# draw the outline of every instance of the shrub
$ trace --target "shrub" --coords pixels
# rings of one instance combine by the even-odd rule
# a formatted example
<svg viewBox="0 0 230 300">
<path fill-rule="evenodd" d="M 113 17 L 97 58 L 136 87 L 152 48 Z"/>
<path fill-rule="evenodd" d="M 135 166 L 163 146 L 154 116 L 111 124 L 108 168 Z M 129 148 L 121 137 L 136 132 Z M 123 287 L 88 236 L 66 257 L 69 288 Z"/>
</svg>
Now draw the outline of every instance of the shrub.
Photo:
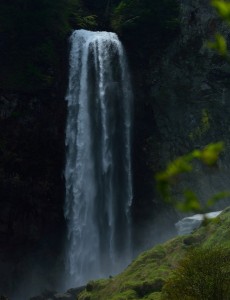
<svg viewBox="0 0 230 300">
<path fill-rule="evenodd" d="M 199 248 L 191 250 L 181 261 L 176 269 L 175 269 L 163 288 L 162 299 L 179 300 L 183 299 L 186 300 L 230 300 L 230 249 L 218 247 L 214 248 Z"/>
</svg>

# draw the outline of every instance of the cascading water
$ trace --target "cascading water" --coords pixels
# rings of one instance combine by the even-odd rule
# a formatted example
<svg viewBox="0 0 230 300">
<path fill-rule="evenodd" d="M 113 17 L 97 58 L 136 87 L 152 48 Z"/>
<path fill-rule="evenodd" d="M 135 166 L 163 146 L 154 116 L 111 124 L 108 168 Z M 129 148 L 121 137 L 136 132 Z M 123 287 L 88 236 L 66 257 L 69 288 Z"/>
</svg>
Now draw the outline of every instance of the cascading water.
<svg viewBox="0 0 230 300">
<path fill-rule="evenodd" d="M 127 64 L 123 48 L 116 34 L 107 32 L 92 32 L 84 30 L 76 30 L 71 37 L 70 69 L 68 93 L 66 98 L 68 102 L 68 113 L 66 133 L 66 144 L 67 148 L 65 176 L 66 182 L 66 194 L 65 215 L 68 225 L 67 270 L 68 274 L 67 285 L 72 286 L 82 285 L 89 280 L 108 276 L 118 272 L 131 260 L 132 239 L 130 210 L 132 202 L 131 149 L 132 93 Z"/>
</svg>

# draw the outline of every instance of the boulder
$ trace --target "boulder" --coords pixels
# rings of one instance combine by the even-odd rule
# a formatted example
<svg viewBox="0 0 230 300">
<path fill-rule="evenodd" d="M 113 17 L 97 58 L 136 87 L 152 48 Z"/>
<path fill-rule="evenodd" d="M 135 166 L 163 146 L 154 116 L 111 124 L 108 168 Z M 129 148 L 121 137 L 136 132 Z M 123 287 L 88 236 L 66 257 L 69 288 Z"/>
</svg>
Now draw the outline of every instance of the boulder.
<svg viewBox="0 0 230 300">
<path fill-rule="evenodd" d="M 222 211 L 215 211 L 217 212 L 212 212 L 204 214 L 198 214 L 188 217 L 183 218 L 183 219 L 178 221 L 175 225 L 176 229 L 177 229 L 178 235 L 184 235 L 192 233 L 195 229 L 199 228 L 205 218 L 209 219 L 217 217 Z"/>
</svg>

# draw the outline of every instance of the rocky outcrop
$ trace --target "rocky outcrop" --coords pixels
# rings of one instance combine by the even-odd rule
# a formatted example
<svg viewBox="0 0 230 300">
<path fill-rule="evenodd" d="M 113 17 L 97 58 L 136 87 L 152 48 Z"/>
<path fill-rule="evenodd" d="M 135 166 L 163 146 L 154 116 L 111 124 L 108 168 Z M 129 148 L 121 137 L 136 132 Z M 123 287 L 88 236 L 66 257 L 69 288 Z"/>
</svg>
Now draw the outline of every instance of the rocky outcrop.
<svg viewBox="0 0 230 300">
<path fill-rule="evenodd" d="M 218 211 L 216 212 L 212 212 L 205 214 L 197 214 L 192 216 L 186 217 L 178 221 L 175 225 L 178 235 L 184 235 L 192 233 L 195 230 L 201 226 L 203 222 L 213 218 L 215 218 L 223 211 Z"/>
</svg>

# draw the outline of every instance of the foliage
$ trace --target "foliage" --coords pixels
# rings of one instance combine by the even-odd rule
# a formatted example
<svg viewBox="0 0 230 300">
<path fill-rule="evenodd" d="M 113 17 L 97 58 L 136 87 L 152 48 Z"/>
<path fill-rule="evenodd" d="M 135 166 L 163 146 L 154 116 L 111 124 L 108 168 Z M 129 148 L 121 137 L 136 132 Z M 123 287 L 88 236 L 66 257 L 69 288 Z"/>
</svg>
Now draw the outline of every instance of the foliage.
<svg viewBox="0 0 230 300">
<path fill-rule="evenodd" d="M 112 299 L 110 300 L 143 299 L 159 299 L 159 294 L 165 281 L 162 278 L 167 276 L 169 270 L 169 266 L 174 259 L 174 254 L 167 260 L 167 253 L 172 251 L 173 248 L 176 244 L 172 242 L 164 248 L 160 245 L 150 250 L 143 253 L 129 265 L 127 269 L 122 273 L 115 277 L 113 277 L 107 280 L 100 280 L 91 282 L 86 286 L 86 290 L 80 295 L 79 300 L 85 300 L 90 298 L 92 300 L 105 300 Z"/>
<path fill-rule="evenodd" d="M 222 35 L 217 33 L 215 36 L 215 38 L 214 42 L 209 41 L 208 43 L 207 41 L 207 46 L 211 49 L 215 50 L 221 55 L 227 57 L 227 43 L 225 39 Z"/>
<path fill-rule="evenodd" d="M 224 255 L 226 249 L 230 249 L 230 207 L 219 215 L 216 219 L 199 228 L 197 231 L 190 235 L 177 237 L 140 254 L 122 273 L 114 277 L 107 279 L 90 282 L 86 287 L 85 291 L 78 296 L 78 300 L 89 300 L 128 299 L 137 299 L 159 300 L 164 289 L 165 282 L 169 282 L 172 274 L 176 271 L 181 259 L 190 255 L 190 251 L 196 246 L 203 247 L 198 249 L 211 249 L 220 249 L 214 247 L 219 244 L 220 248 Z M 207 265 L 204 270 L 213 269 L 210 265 L 210 260 L 204 261 L 203 259 L 200 266 Z M 221 269 L 222 275 L 228 273 L 230 264 L 228 259 L 227 264 Z M 163 299 L 173 300 L 175 298 L 167 298 L 165 294 Z M 214 263 L 214 267 L 219 268 L 218 264 Z M 178 300 L 185 299 L 184 296 L 178 298 Z M 226 250 L 229 257 L 230 251 Z M 221 261 L 216 256 L 217 262 Z"/>
<path fill-rule="evenodd" d="M 80 28 L 91 30 L 96 28 L 97 26 L 97 16 L 93 10 L 93 13 L 90 12 L 85 5 L 85 1 L 75 0 L 69 0 L 68 13 L 68 17 L 69 25 L 73 28 L 79 29 Z M 83 4 L 84 1 L 84 6 Z"/>
<path fill-rule="evenodd" d="M 145 0 L 141 1 L 137 0 L 123 0 L 114 8 L 112 22 L 114 29 L 122 31 L 129 27 L 133 27 L 137 29 L 138 26 L 145 30 L 154 30 L 154 34 L 156 31 L 158 35 L 160 34 L 158 31 L 159 29 L 164 30 L 164 29 L 169 30 L 178 25 L 178 19 L 177 21 L 178 13 L 178 7 L 175 1 L 168 0 L 164 0 L 160 2 L 156 1 Z M 144 28 L 147 24 L 151 28 Z"/>
<path fill-rule="evenodd" d="M 220 300 L 224 299 L 226 300 L 230 299 L 230 252 L 229 248 L 217 247 L 211 248 L 196 248 L 191 251 L 180 261 L 178 266 L 172 273 L 172 274 L 164 286 L 162 299 L 178 300 L 183 298 L 189 300 Z"/>
<path fill-rule="evenodd" d="M 118 0 L 97 0 L 99 1 L 91 0 L 84 0 L 83 2 L 86 9 L 92 12 L 96 15 L 98 16 L 99 20 L 101 25 L 105 25 L 105 23 L 109 20 L 111 11 L 115 5 L 116 6 L 120 1 Z"/>
<path fill-rule="evenodd" d="M 214 41 L 210 42 L 212 41 L 207 42 L 207 46 L 212 49 L 216 51 L 221 55 L 227 60 L 230 61 L 230 59 L 227 48 L 227 42 L 223 35 L 217 32 L 214 38 Z M 230 24 L 230 2 L 225 0 L 212 0 L 211 4 L 216 10 L 219 16 L 228 24 Z"/>
<path fill-rule="evenodd" d="M 229 1 L 221 0 L 214 0 L 211 2 L 213 7 L 215 7 L 218 13 L 221 17 L 221 18 L 229 23 L 230 23 L 230 3 Z"/>
<path fill-rule="evenodd" d="M 194 212 L 205 213 L 213 205 L 219 200 L 230 196 L 230 193 L 226 191 L 223 191 L 215 195 L 209 199 L 203 204 L 198 198 L 194 191 L 189 189 L 185 189 L 183 193 L 184 200 L 180 201 L 173 196 L 173 187 L 178 181 L 181 175 L 187 173 L 191 173 L 194 169 L 192 162 L 197 161 L 197 160 L 206 165 L 210 167 L 216 164 L 220 154 L 223 150 L 224 146 L 222 142 L 207 145 L 204 149 L 200 150 L 195 150 L 183 156 L 179 157 L 170 163 L 165 170 L 161 172 L 156 175 L 157 186 L 159 191 L 166 201 L 168 203 L 173 205 L 181 211 L 186 212 Z"/>
<path fill-rule="evenodd" d="M 141 46 L 142 52 L 145 47 L 149 49 L 149 51 L 153 51 L 159 48 L 164 44 L 165 45 L 170 38 L 174 36 L 178 29 L 179 22 L 178 21 L 179 7 L 177 1 L 171 0 L 154 1 L 152 0 L 122 0 L 113 10 L 111 20 L 111 26 L 114 31 L 120 33 L 127 42 L 137 45 L 137 44 Z"/>
</svg>

